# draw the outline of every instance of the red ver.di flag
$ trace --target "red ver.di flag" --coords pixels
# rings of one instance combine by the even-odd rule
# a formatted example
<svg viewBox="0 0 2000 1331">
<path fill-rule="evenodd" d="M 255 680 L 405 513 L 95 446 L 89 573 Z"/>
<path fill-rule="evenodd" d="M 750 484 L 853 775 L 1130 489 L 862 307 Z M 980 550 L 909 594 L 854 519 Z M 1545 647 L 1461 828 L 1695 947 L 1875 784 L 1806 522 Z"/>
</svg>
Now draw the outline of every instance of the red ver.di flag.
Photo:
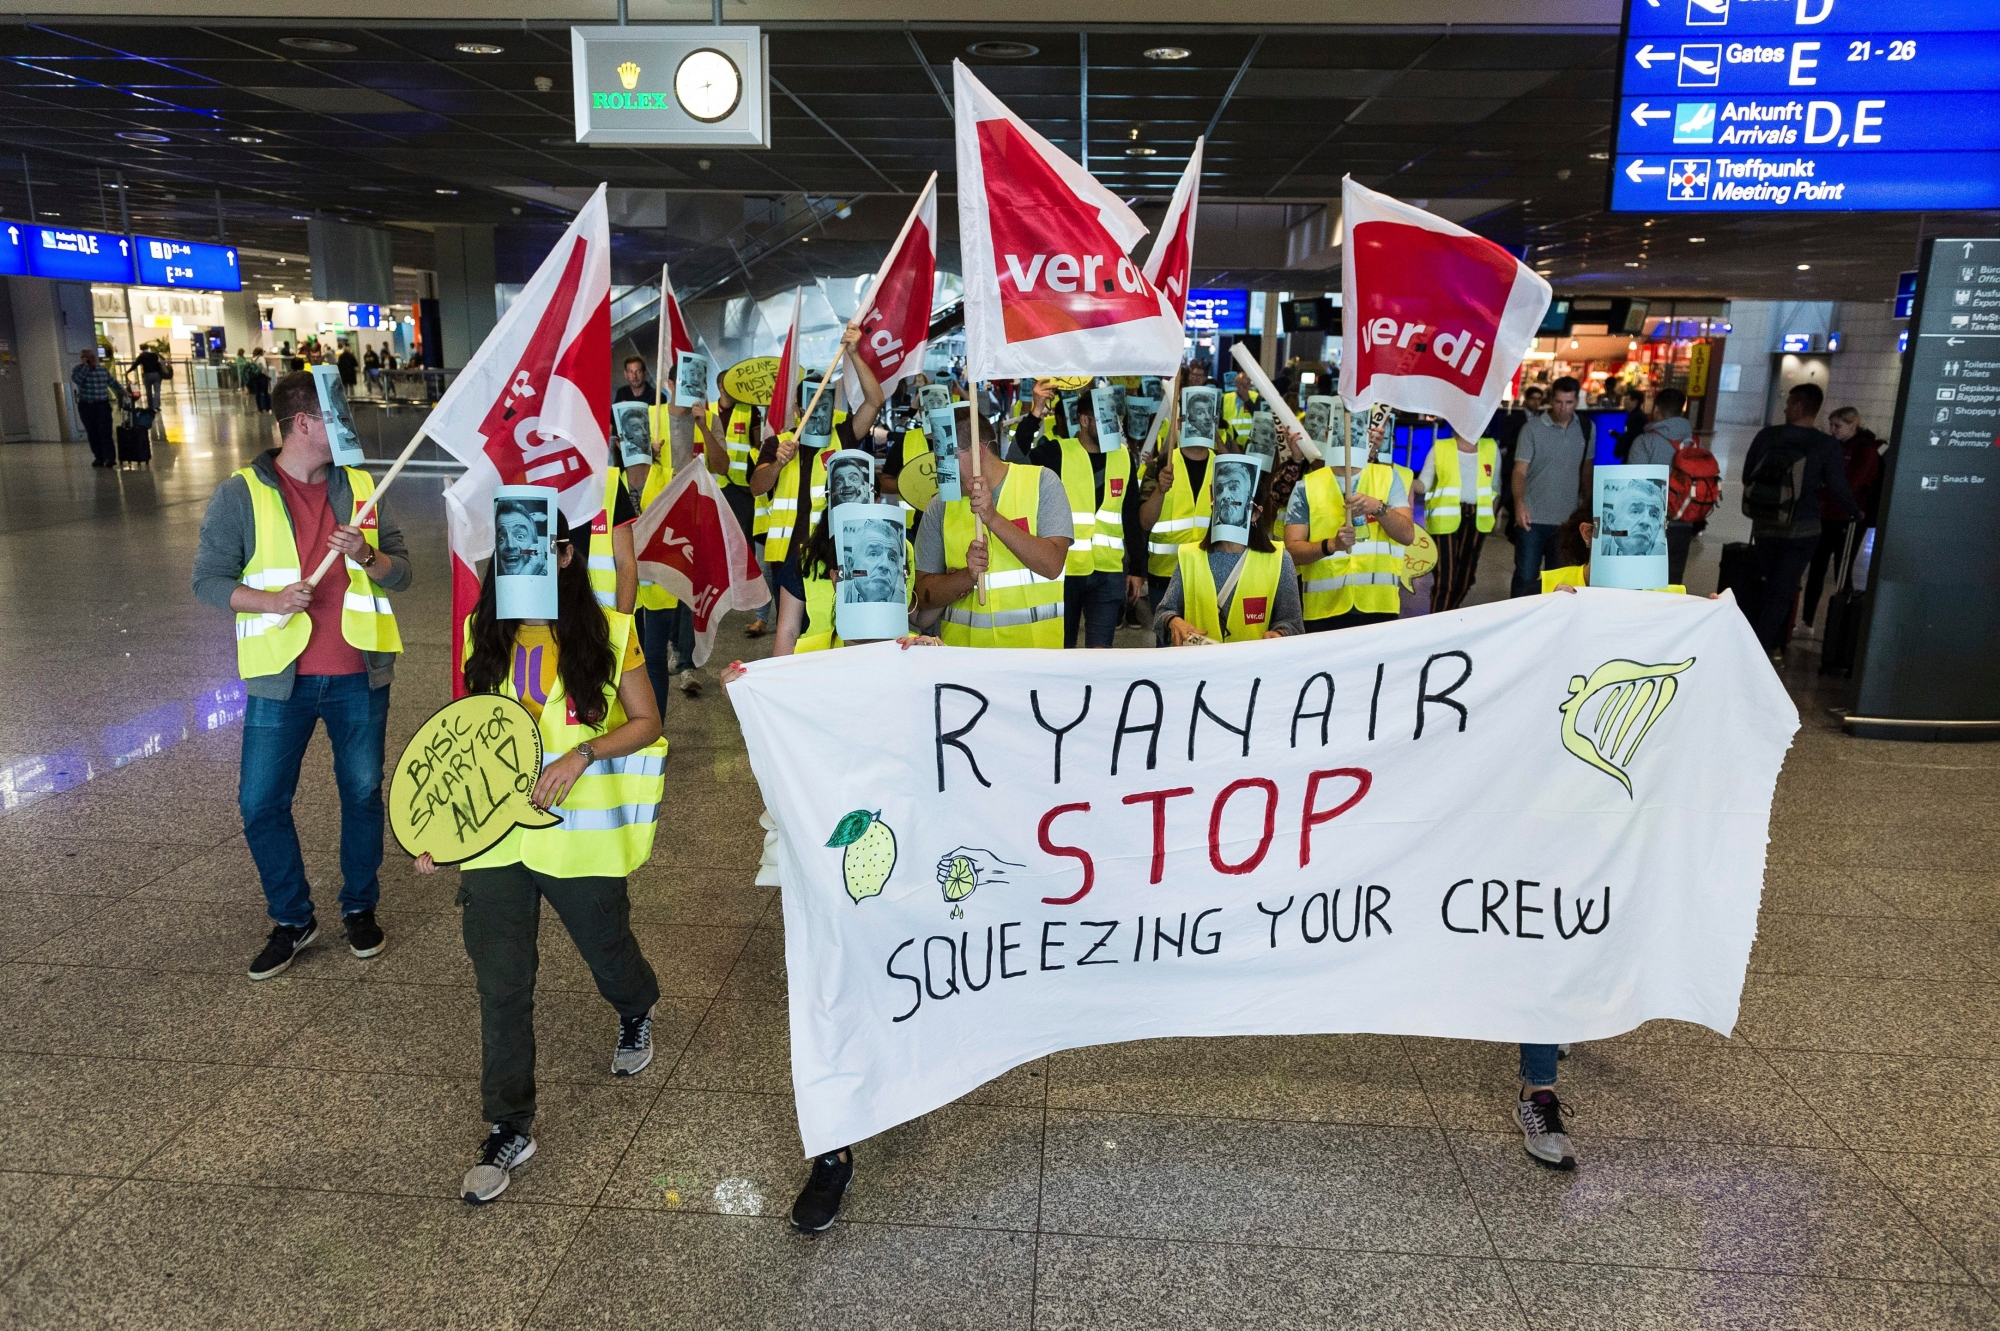
<svg viewBox="0 0 2000 1331">
<path fill-rule="evenodd" d="M 1126 253 L 1147 231 L 1124 202 L 1005 107 L 963 65 L 955 60 L 956 147 L 961 250 L 965 287 L 967 376 L 979 380 L 1084 374 L 1173 374 L 1184 348 L 1182 328 L 1167 300 Z"/>
<path fill-rule="evenodd" d="M 1191 281 L 1191 258 L 1193 250 L 1204 144 L 1204 138 L 1198 138 L 1191 158 L 1176 189 L 1143 269 L 1144 276 L 1167 298 L 1177 321 L 1184 320 L 1187 299 Z"/>
<path fill-rule="evenodd" d="M 707 660 L 723 613 L 728 609 L 751 610 L 765 603 L 770 595 L 749 544 L 714 480 L 698 456 L 692 464 L 679 470 L 668 486 L 643 511 L 633 529 L 639 580 L 658 584 L 693 611 L 695 632 L 694 662 L 698 667 Z"/>
<path fill-rule="evenodd" d="M 1350 410 L 1380 404 L 1445 418 L 1461 438 L 1481 437 L 1510 379 L 1528 350 L 1551 301 L 1551 286 L 1501 247 L 1456 225 L 1343 178 L 1345 238 L 1343 249 L 1344 332 L 1339 389 Z"/>
<path fill-rule="evenodd" d="M 698 350 L 686 324 L 677 296 L 666 269 L 662 268 L 663 305 L 668 336 L 667 343 L 660 361 L 661 373 L 665 372 L 664 367 L 676 365 L 680 353 L 693 353 Z"/>
<path fill-rule="evenodd" d="M 800 405 L 796 388 L 799 377 L 798 341 L 802 314 L 802 288 L 795 288 L 790 324 L 782 347 L 771 399 L 764 415 L 766 436 L 773 437 L 793 429 Z"/>
<path fill-rule="evenodd" d="M 891 393 L 904 377 L 921 369 L 927 344 L 936 270 L 937 205 L 934 172 L 866 294 L 854 321 L 863 335 L 856 352 L 868 365 L 885 394 Z"/>
<path fill-rule="evenodd" d="M 604 186 L 600 186 L 426 419 L 422 432 L 467 465 L 468 471 L 446 492 L 453 575 L 453 662 L 460 660 L 460 635 L 479 593 L 476 565 L 494 552 L 493 493 L 502 485 L 537 485 L 557 489 L 559 507 L 574 531 L 586 533 L 605 506 L 606 431 L 610 413 L 609 241 Z M 462 676 L 454 669 L 454 690 L 462 691 Z"/>
</svg>

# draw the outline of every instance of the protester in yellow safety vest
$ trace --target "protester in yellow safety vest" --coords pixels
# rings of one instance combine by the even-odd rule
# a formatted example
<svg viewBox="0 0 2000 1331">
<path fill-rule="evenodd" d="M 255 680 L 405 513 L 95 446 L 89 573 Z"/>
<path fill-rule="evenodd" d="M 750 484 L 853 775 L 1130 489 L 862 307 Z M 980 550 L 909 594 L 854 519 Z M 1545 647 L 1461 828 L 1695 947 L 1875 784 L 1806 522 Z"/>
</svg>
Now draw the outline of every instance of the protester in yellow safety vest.
<svg viewBox="0 0 2000 1331">
<path fill-rule="evenodd" d="M 1338 441 L 1326 447 L 1328 466 L 1308 472 L 1294 489 L 1286 519 L 1285 544 L 1299 566 L 1306 630 L 1313 633 L 1397 619 L 1400 607 L 1398 581 L 1402 563 L 1401 548 L 1415 538 L 1416 525 L 1411 515 L 1408 470 L 1380 460 L 1348 470 L 1345 466 L 1346 446 Z M 1355 448 L 1357 455 L 1375 452 L 1383 445 L 1384 433 L 1375 427 L 1366 434 L 1367 449 Z M 1357 434 L 1366 428 L 1365 417 L 1356 416 L 1352 425 Z"/>
<path fill-rule="evenodd" d="M 1234 643 L 1301 634 L 1304 630 L 1297 576 L 1288 553 L 1272 543 L 1264 513 L 1271 501 L 1271 477 L 1261 475 L 1251 513 L 1249 544 L 1212 540 L 1212 530 L 1198 544 L 1181 546 L 1176 559 L 1176 570 L 1156 610 L 1153 629 L 1159 645 L 1180 646 L 1196 643 Z"/>
<path fill-rule="evenodd" d="M 763 553 L 767 565 L 784 564 L 809 532 L 825 500 L 824 447 L 802 448 L 797 430 L 789 430 L 764 443 L 750 486 L 753 493 L 771 496 L 771 518 Z M 886 399 L 866 362 L 851 353 L 859 338 L 859 331 L 851 328 L 844 331 L 842 338 L 843 357 L 850 373 L 857 375 L 863 389 L 863 402 L 850 417 L 836 409 L 833 413 L 832 433 L 826 449 L 853 449 L 869 433 Z M 842 390 L 836 385 L 827 387 L 825 398 L 838 399 Z M 808 478 L 805 501 L 801 502 L 801 476 Z M 810 399 L 811 389 L 807 387 L 800 411 Z"/>
<path fill-rule="evenodd" d="M 676 677 L 683 696 L 699 697 L 703 680 L 693 661 L 695 636 L 692 612 L 658 587 L 639 596 L 636 624 L 658 706 L 664 711 L 668 683 Z M 677 382 L 670 368 L 662 386 L 662 405 L 653 407 L 655 464 L 648 466 L 636 511 L 666 489 L 677 469 L 691 463 L 698 446 L 712 476 L 729 465 L 724 443 L 705 408 L 671 405 Z M 593 577 L 596 573 L 598 538 L 593 528 Z M 624 539 L 629 548 L 631 537 L 627 533 Z"/>
<path fill-rule="evenodd" d="M 1049 435 L 1050 422 L 1061 413 L 1053 387 L 1045 381 L 1033 385 L 1028 410 L 1014 425 L 1012 455 L 1059 474 L 1069 500 L 1073 531 L 1065 565 L 1063 646 L 1111 648 L 1124 603 L 1144 593 L 1144 582 L 1127 586 L 1124 511 L 1129 500 L 1136 506 L 1137 496 L 1131 485 L 1136 447 L 1128 447 L 1122 433 L 1113 441 L 1100 440 L 1094 413 L 1086 407 L 1078 413 L 1074 437 L 1059 428 Z"/>
<path fill-rule="evenodd" d="M 1246 375 L 1237 374 L 1233 388 L 1222 395 L 1223 416 L 1231 431 L 1235 442 L 1239 444 L 1246 442 L 1251 432 L 1260 396 L 1250 385 Z"/>
<path fill-rule="evenodd" d="M 1497 441 L 1491 436 L 1475 440 L 1438 438 L 1427 457 L 1415 489 L 1424 506 L 1424 527 L 1434 536 L 1438 560 L 1434 577 L 1431 609 L 1434 613 L 1460 608 L 1476 578 L 1476 568 L 1485 535 L 1493 529 L 1498 453 Z"/>
<path fill-rule="evenodd" d="M 1210 466 L 1213 450 L 1205 446 L 1170 446 L 1169 426 L 1162 426 L 1158 470 L 1145 489 L 1138 516 L 1138 527 L 1147 533 L 1147 574 L 1150 601 L 1157 607 L 1178 564 L 1179 548 L 1185 545 L 1197 545 L 1205 536 L 1211 512 Z"/>
<path fill-rule="evenodd" d="M 1541 571 L 1539 590 L 1543 593 L 1558 591 L 1573 591 L 1576 587 L 1589 586 L 1589 573 L 1595 530 L 1591 506 L 1585 502 L 1572 512 L 1559 529 L 1557 543 L 1561 566 Z M 1680 584 L 1670 584 L 1651 590 L 1685 595 L 1686 587 Z M 1720 593 L 1714 593 L 1708 599 L 1717 599 Z"/>
<path fill-rule="evenodd" d="M 512 1171 L 536 1154 L 531 1130 L 536 1111 L 534 1016 L 538 929 L 544 899 L 552 906 L 620 1022 L 610 1070 L 615 1077 L 635 1076 L 652 1061 L 650 1025 L 660 986 L 632 931 L 626 876 L 650 856 L 668 748 L 631 618 L 594 602 L 580 546 L 566 520 L 558 517 L 558 616 L 555 621 L 499 620 L 490 570 L 465 631 L 464 683 L 471 694 L 500 693 L 519 701 L 537 720 L 544 758 L 530 801 L 559 820 L 546 828 L 515 827 L 495 848 L 459 866 L 463 935 L 480 996 L 482 1036 L 481 1113 L 490 1126 L 460 1192 L 468 1204 L 491 1203 L 507 1189 Z M 415 863 L 420 874 L 437 872 L 427 853 Z"/>
<path fill-rule="evenodd" d="M 1063 572 L 1074 529 L 1069 497 L 1057 472 L 1043 467 L 1005 462 L 998 453 L 997 421 L 982 416 L 978 425 L 982 472 L 974 475 L 971 437 L 972 409 L 963 403 L 955 411 L 960 482 L 966 497 L 949 503 L 934 497 L 918 529 L 916 603 L 919 610 L 945 610 L 939 636 L 950 646 L 1061 648 Z M 977 594 L 980 573 L 987 573 L 984 604 Z"/>
<path fill-rule="evenodd" d="M 631 527 L 637 518 L 637 510 L 625 484 L 623 469 L 607 465 L 605 479 L 605 507 L 595 518 L 590 529 L 588 564 L 589 582 L 600 605 L 629 614 L 635 609 L 638 589 L 637 567 Z"/>
<path fill-rule="evenodd" d="M 341 808 L 341 910 L 349 949 L 359 958 L 373 957 L 386 945 L 375 916 L 383 841 L 382 777 L 391 679 L 402 641 L 385 593 L 407 589 L 413 573 L 399 528 L 381 507 L 359 526 L 354 519 L 375 488 L 368 471 L 334 465 L 317 389 L 309 371 L 282 377 L 271 391 L 281 442 L 221 482 L 208 504 L 193 569 L 193 591 L 206 605 L 234 612 L 237 661 L 247 695 L 238 798 L 248 847 L 257 868 L 273 927 L 265 946 L 248 968 L 251 979 L 266 979 L 288 968 L 297 951 L 317 939 L 318 925 L 292 812 L 302 759 L 317 722 L 325 721 Z M 331 548 L 342 556 L 315 587 L 306 580 Z"/>
</svg>

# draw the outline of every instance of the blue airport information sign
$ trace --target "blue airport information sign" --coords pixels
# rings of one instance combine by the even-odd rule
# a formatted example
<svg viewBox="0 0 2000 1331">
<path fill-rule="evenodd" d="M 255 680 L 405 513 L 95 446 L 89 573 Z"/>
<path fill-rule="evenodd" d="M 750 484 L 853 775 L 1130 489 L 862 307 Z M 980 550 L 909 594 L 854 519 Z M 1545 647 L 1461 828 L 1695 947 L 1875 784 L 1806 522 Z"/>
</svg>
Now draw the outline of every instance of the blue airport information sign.
<svg viewBox="0 0 2000 1331">
<path fill-rule="evenodd" d="M 1193 289 L 1189 291 L 1183 326 L 1189 330 L 1221 332 L 1227 334 L 1241 334 L 1247 332 L 1249 313 L 1249 292 L 1245 290 L 1211 289 Z"/>
<path fill-rule="evenodd" d="M 142 285 L 225 291 L 241 291 L 241 280 L 235 247 L 140 236 L 136 238 L 138 283 Z"/>
<path fill-rule="evenodd" d="M 1627 0 L 1609 207 L 1633 213 L 2000 209 L 2000 0 Z"/>
<path fill-rule="evenodd" d="M 32 228 L 21 224 L 0 221 L 0 275 L 28 275 L 27 256 Z"/>
<path fill-rule="evenodd" d="M 28 268 L 31 275 L 47 278 L 128 285 L 134 282 L 133 263 L 128 239 L 115 234 L 44 226 L 22 227 L 28 250 Z"/>
</svg>

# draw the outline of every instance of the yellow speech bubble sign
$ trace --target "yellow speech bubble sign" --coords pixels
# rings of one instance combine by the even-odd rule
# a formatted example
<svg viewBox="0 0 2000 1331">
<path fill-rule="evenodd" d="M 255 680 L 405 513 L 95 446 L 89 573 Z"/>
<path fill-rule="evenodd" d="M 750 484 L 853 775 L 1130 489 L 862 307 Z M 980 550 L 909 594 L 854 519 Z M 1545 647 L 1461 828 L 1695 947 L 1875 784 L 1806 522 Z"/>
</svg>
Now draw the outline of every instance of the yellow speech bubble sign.
<svg viewBox="0 0 2000 1331">
<path fill-rule="evenodd" d="M 397 761 L 389 788 L 389 823 L 400 846 L 414 857 L 429 853 L 438 865 L 454 864 L 477 857 L 502 841 L 516 825 L 532 828 L 550 827 L 561 820 L 536 809 L 529 801 L 542 766 L 542 747 L 536 720 L 521 703 L 504 695 L 482 694 L 459 699 L 438 710 L 420 726 Z"/>
<path fill-rule="evenodd" d="M 1042 381 L 1057 391 L 1076 391 L 1090 387 L 1095 377 L 1088 375 L 1068 376 L 1046 378 Z"/>
<path fill-rule="evenodd" d="M 1420 526 L 1415 530 L 1415 539 L 1404 550 L 1399 578 L 1405 590 L 1414 590 L 1414 581 L 1435 568 L 1438 562 L 1438 552 L 1435 541 L 1426 529 Z"/>
<path fill-rule="evenodd" d="M 774 356 L 748 358 L 735 364 L 723 373 L 720 380 L 722 391 L 736 402 L 768 407 L 771 402 L 779 366 L 779 358 Z"/>
<path fill-rule="evenodd" d="M 905 462 L 897 478 L 899 494 L 902 500 L 921 513 L 938 493 L 935 453 L 928 447 Z"/>
</svg>

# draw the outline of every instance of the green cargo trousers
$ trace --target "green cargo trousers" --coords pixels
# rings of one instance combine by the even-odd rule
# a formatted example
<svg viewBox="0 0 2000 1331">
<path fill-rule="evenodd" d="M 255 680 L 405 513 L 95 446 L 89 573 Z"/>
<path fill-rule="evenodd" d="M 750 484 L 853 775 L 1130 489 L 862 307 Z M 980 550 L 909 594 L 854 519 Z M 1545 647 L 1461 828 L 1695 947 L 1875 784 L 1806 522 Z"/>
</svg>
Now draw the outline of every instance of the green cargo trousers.
<svg viewBox="0 0 2000 1331">
<path fill-rule="evenodd" d="M 627 883 L 623 877 L 553 878 L 518 863 L 504 867 L 463 870 L 457 901 L 462 908 L 463 939 L 476 975 L 482 1022 L 482 1112 L 486 1121 L 529 1132 L 536 1110 L 535 1087 L 534 987 L 539 964 L 538 935 L 542 899 L 549 900 L 591 972 L 601 994 L 623 1018 L 644 1016 L 659 998 L 659 984 L 631 929 Z"/>
</svg>

